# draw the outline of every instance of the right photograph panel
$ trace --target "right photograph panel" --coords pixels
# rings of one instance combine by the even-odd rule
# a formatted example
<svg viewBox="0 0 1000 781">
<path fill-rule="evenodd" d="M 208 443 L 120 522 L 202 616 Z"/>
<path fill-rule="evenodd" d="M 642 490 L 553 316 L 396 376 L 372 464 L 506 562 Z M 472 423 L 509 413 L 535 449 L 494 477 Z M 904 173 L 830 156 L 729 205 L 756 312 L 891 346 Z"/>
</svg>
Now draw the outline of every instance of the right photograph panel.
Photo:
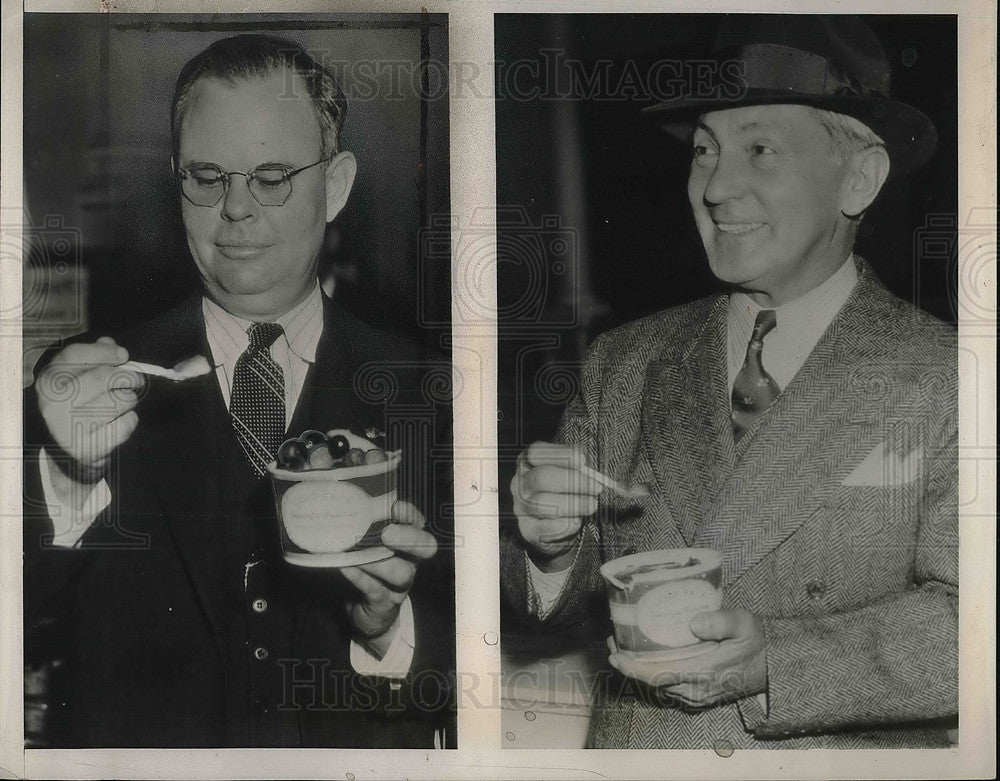
<svg viewBox="0 0 1000 781">
<path fill-rule="evenodd" d="M 712 749 L 724 757 L 739 749 L 947 747 L 958 743 L 957 166 L 957 41 L 954 15 L 495 15 L 498 280 L 503 745 L 514 748 Z"/>
</svg>

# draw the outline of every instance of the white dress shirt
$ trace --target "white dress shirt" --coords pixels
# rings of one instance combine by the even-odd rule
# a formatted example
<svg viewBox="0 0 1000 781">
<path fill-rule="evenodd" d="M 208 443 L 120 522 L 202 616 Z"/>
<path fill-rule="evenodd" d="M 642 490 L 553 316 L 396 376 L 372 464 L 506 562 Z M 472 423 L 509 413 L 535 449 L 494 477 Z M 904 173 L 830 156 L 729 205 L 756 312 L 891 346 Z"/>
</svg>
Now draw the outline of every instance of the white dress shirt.
<svg viewBox="0 0 1000 781">
<path fill-rule="evenodd" d="M 761 358 L 764 369 L 773 378 L 780 389 L 785 389 L 801 368 L 821 337 L 848 299 L 858 280 L 853 254 L 836 272 L 823 283 L 800 297 L 775 308 L 776 326 L 764 337 Z M 738 373 L 742 367 L 757 315 L 762 308 L 748 294 L 737 292 L 730 295 L 727 322 L 728 385 L 731 391 Z"/>
<path fill-rule="evenodd" d="M 283 327 L 283 334 L 270 347 L 271 356 L 282 370 L 284 376 L 286 426 L 289 425 L 309 368 L 315 361 L 316 351 L 323 328 L 323 304 L 319 282 L 301 304 L 274 321 Z M 53 544 L 60 547 L 75 547 L 95 520 L 112 503 L 112 494 L 105 480 L 101 480 L 91 491 L 79 509 L 61 504 L 56 497 L 50 473 L 55 464 L 44 448 L 39 456 L 43 493 L 54 528 Z M 203 298 L 202 306 L 211 358 L 222 395 L 228 409 L 236 362 L 249 345 L 248 329 L 253 322 L 234 316 L 207 298 Z M 350 656 L 352 665 L 358 673 L 394 678 L 405 677 L 413 658 L 415 631 L 412 608 L 408 596 L 401 607 L 394 638 L 386 654 L 380 659 L 365 646 L 351 641 Z"/>
</svg>

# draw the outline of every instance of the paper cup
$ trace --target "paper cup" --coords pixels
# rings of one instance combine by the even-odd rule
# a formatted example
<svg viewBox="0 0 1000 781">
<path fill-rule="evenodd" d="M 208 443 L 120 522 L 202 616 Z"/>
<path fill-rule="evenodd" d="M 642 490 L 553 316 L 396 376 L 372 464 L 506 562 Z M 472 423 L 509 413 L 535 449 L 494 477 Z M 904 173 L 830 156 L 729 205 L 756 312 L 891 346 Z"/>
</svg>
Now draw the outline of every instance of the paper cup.
<svg viewBox="0 0 1000 781">
<path fill-rule="evenodd" d="M 345 567 L 374 562 L 391 556 L 392 552 L 380 543 L 381 530 L 390 522 L 392 506 L 397 497 L 397 474 L 401 456 L 395 451 L 384 462 L 362 466 L 303 471 L 279 469 L 274 461 L 267 467 L 272 479 L 283 557 L 291 564 L 308 567 Z"/>
<path fill-rule="evenodd" d="M 722 602 L 721 579 L 721 554 L 715 550 L 688 548 L 649 551 L 612 560 L 601 566 L 601 573 L 605 581 L 616 642 L 620 650 L 645 657 L 670 659 L 696 655 L 715 646 L 714 642 L 704 642 L 691 633 L 688 623 L 699 613 L 720 610 Z"/>
</svg>

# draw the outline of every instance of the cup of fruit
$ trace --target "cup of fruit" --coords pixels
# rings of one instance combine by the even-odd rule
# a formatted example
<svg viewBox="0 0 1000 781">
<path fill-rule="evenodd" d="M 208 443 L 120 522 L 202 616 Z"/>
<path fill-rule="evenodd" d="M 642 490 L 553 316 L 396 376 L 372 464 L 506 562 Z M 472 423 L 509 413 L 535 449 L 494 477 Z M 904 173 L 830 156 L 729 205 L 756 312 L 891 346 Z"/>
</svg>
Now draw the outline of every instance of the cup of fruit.
<svg viewBox="0 0 1000 781">
<path fill-rule="evenodd" d="M 646 660 L 674 660 L 699 655 L 717 646 L 716 642 L 699 640 L 689 629 L 690 621 L 696 614 L 720 610 L 722 602 L 721 575 L 722 556 L 717 550 L 686 548 L 648 551 L 614 559 L 603 564 L 600 570 L 605 582 L 616 643 L 620 651 L 633 654 Z"/>
<path fill-rule="evenodd" d="M 276 461 L 267 466 L 273 485 L 283 556 L 290 564 L 308 567 L 349 567 L 390 558 L 392 552 L 381 544 L 381 532 L 391 521 L 392 506 L 397 497 L 397 475 L 402 451 L 387 451 L 345 429 L 336 429 L 325 433 L 311 429 L 295 439 L 286 440 L 279 449 Z"/>
</svg>

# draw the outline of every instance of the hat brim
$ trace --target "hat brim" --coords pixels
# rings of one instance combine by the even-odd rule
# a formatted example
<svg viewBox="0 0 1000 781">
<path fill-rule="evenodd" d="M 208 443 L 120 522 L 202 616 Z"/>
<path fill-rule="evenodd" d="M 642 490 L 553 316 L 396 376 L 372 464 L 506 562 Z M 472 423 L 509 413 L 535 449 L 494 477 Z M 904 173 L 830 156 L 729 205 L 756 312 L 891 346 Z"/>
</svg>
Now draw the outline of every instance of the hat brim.
<svg viewBox="0 0 1000 781">
<path fill-rule="evenodd" d="M 756 105 L 776 105 L 783 104 L 806 105 L 847 115 L 856 118 L 875 132 L 885 141 L 891 163 L 890 179 L 916 170 L 931 158 L 937 146 L 937 131 L 932 121 L 921 111 L 905 103 L 875 98 L 844 95 L 806 95 L 779 90 L 751 88 L 738 97 L 730 99 L 721 98 L 708 100 L 683 98 L 646 107 L 642 113 L 654 120 L 669 134 L 681 140 L 689 140 L 698 117 L 709 112 Z"/>
</svg>

